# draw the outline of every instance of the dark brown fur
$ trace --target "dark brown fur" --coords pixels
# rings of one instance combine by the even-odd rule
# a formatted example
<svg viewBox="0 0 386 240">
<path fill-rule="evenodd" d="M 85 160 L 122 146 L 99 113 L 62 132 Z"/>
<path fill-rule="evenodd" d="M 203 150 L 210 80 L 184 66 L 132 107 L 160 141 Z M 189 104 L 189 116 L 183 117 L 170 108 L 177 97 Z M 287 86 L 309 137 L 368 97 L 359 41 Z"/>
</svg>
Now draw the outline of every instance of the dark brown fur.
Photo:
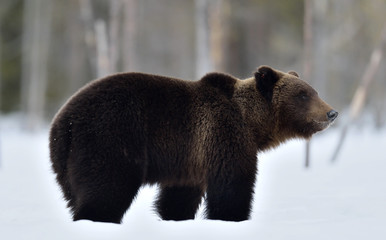
<svg viewBox="0 0 386 240">
<path fill-rule="evenodd" d="M 273 147 L 293 137 L 308 138 L 314 133 L 327 127 L 329 123 L 325 114 L 332 109 L 320 99 L 312 88 L 292 72 L 287 74 L 262 65 L 253 78 L 241 80 L 225 74 L 217 73 L 208 74 L 199 81 L 186 81 L 167 77 L 138 73 L 123 73 L 94 81 L 77 92 L 60 110 L 53 121 L 50 134 L 50 155 L 54 171 L 75 220 L 83 219 L 119 223 L 142 184 L 159 184 L 160 190 L 155 206 L 162 219 L 175 220 L 193 219 L 202 198 L 206 193 L 206 214 L 208 218 L 235 221 L 247 220 L 249 216 L 257 168 L 257 152 Z"/>
</svg>

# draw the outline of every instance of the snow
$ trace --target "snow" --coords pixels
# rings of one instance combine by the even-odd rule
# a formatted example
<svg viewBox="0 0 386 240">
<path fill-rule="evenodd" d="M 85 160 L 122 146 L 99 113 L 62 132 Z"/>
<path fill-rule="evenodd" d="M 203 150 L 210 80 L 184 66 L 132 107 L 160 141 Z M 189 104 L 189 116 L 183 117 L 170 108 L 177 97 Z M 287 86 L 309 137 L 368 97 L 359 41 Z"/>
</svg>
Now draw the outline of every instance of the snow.
<svg viewBox="0 0 386 240">
<path fill-rule="evenodd" d="M 259 171 L 251 220 L 239 223 L 206 220 L 199 216 L 197 220 L 177 222 L 160 220 L 153 210 L 152 204 L 157 192 L 156 187 L 144 187 L 127 213 L 121 225 L 84 221 L 72 222 L 68 211 L 51 169 L 48 154 L 48 129 L 32 133 L 21 130 L 18 117 L 2 117 L 0 128 L 0 235 L 2 239 L 163 239 L 314 239 L 384 239 L 386 235 L 386 158 L 383 147 L 386 147 L 386 129 L 376 130 L 371 127 L 354 128 L 349 131 L 347 139 L 336 163 L 332 164 L 329 159 L 338 140 L 339 128 L 332 128 L 315 136 L 311 143 L 311 166 L 308 170 L 303 167 L 305 147 L 304 141 L 291 141 L 274 150 L 259 155 Z"/>
</svg>

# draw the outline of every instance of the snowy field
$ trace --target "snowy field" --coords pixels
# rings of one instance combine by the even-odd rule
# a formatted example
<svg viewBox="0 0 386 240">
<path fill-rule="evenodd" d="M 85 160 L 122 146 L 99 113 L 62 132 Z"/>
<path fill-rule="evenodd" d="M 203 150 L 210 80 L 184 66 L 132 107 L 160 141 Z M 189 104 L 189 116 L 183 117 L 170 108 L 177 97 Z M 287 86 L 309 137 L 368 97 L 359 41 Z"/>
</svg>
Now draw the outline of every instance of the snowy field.
<svg viewBox="0 0 386 240">
<path fill-rule="evenodd" d="M 205 220 L 199 215 L 197 220 L 179 222 L 161 221 L 152 210 L 152 202 L 157 192 L 155 187 L 146 187 L 142 189 L 134 203 L 124 217 L 123 224 L 119 225 L 86 221 L 72 222 L 50 167 L 48 152 L 48 129 L 33 133 L 26 133 L 20 129 L 17 118 L 0 118 L 0 239 L 72 239 L 200 239 L 287 239 L 331 239 L 386 239 L 386 148 L 386 130 L 375 130 L 369 126 L 359 129 L 351 128 L 339 158 L 335 164 L 330 163 L 332 152 L 337 142 L 339 132 L 335 129 L 329 129 L 325 132 L 314 137 L 311 147 L 311 167 L 307 170 L 303 167 L 305 143 L 301 141 L 291 141 L 272 151 L 259 155 L 259 171 L 252 216 L 251 220 L 239 223 Z"/>
</svg>

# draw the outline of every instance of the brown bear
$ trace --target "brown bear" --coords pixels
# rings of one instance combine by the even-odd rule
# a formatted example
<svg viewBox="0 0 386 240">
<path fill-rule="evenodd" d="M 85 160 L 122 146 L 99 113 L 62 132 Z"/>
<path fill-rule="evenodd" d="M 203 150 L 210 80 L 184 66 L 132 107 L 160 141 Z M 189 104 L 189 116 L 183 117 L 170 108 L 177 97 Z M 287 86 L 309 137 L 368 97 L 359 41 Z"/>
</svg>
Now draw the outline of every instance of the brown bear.
<svg viewBox="0 0 386 240">
<path fill-rule="evenodd" d="M 119 223 L 143 184 L 159 184 L 160 191 L 154 206 L 163 220 L 178 220 L 193 219 L 202 199 L 206 195 L 206 218 L 233 221 L 248 220 L 250 213 L 257 168 L 257 153 L 274 147 L 291 138 L 310 138 L 312 134 L 327 128 L 339 114 L 321 99 L 316 91 L 294 72 L 286 73 L 261 65 L 253 77 L 243 80 L 221 73 L 209 73 L 198 81 L 187 81 L 168 77 L 139 73 L 121 73 L 91 82 L 71 97 L 54 118 L 50 132 L 50 155 L 54 172 L 73 215 L 73 220 L 86 219 L 96 221 Z"/>
</svg>

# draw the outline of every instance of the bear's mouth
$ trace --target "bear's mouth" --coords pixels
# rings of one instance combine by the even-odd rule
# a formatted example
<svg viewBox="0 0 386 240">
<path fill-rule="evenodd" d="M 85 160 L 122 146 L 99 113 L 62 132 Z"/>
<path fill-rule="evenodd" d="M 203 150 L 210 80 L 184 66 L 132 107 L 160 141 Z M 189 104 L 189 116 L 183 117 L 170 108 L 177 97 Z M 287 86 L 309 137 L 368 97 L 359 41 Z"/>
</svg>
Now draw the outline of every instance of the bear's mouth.
<svg viewBox="0 0 386 240">
<path fill-rule="evenodd" d="M 317 127 L 317 128 L 321 129 L 319 131 L 326 129 L 332 124 L 332 121 L 321 121 L 313 120 L 313 122 Z"/>
</svg>

